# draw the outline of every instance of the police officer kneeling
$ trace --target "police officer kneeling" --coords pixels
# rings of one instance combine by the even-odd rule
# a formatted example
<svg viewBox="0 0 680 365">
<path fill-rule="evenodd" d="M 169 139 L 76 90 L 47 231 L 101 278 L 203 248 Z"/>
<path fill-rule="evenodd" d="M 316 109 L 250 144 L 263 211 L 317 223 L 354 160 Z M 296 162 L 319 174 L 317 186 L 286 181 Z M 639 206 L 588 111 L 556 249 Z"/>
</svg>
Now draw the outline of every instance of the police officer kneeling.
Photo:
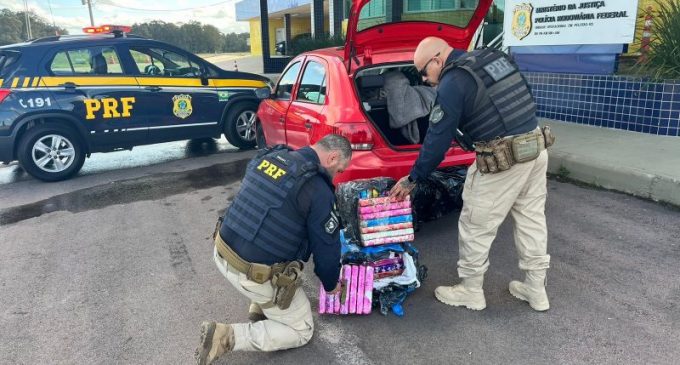
<svg viewBox="0 0 680 365">
<path fill-rule="evenodd" d="M 489 265 L 488 254 L 499 227 L 509 213 L 514 221 L 514 237 L 519 259 L 519 268 L 526 272 L 525 281 L 510 281 L 509 290 L 512 295 L 529 303 L 534 310 L 541 311 L 549 309 L 549 303 L 545 288 L 545 280 L 550 257 L 547 253 L 547 232 L 545 216 L 547 156 L 546 148 L 553 143 L 554 138 L 548 129 L 538 129 L 535 105 L 529 86 L 515 65 L 503 52 L 493 49 L 482 49 L 467 53 L 457 52 L 440 38 L 430 37 L 421 41 L 414 54 L 414 63 L 424 80 L 438 86 L 436 104 L 430 115 L 430 125 L 418 158 L 409 175 L 401 179 L 392 189 L 392 196 L 404 197 L 409 194 L 417 182 L 426 178 L 441 163 L 454 138 L 465 150 L 475 150 L 477 158 L 468 170 L 463 191 L 463 206 L 458 223 L 459 245 L 458 276 L 463 279 L 460 285 L 436 287 L 435 297 L 445 304 L 479 310 L 487 307 L 483 290 L 484 275 Z"/>
<path fill-rule="evenodd" d="M 227 351 L 273 351 L 303 346 L 312 338 L 313 324 L 311 307 L 308 299 L 300 286 L 302 265 L 313 254 L 316 274 L 327 291 L 339 293 L 340 255 L 339 228 L 338 216 L 334 210 L 335 202 L 333 177 L 347 168 L 351 158 L 351 146 L 347 139 L 338 135 L 327 135 L 314 145 L 293 151 L 284 146 L 277 146 L 263 151 L 248 164 L 241 188 L 216 229 L 214 260 L 219 270 L 236 289 L 250 300 L 250 318 L 253 323 L 226 324 L 203 321 L 201 328 L 201 340 L 195 354 L 198 364 L 209 364 Z"/>
</svg>

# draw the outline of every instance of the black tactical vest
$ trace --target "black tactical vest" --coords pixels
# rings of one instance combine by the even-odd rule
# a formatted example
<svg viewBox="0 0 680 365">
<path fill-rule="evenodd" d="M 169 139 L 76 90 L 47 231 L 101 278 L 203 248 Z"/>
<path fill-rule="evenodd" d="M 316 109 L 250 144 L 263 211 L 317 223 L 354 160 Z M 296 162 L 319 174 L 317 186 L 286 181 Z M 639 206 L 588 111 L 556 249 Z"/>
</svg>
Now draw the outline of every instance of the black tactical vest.
<svg viewBox="0 0 680 365">
<path fill-rule="evenodd" d="M 278 262 L 291 261 L 300 258 L 306 246 L 307 235 L 306 226 L 306 216 L 297 210 L 297 194 L 301 186 L 319 172 L 319 166 L 284 146 L 277 146 L 272 149 L 263 151 L 248 164 L 240 191 L 226 213 L 223 225 L 228 227 L 241 237 L 262 250 L 273 255 Z"/>
<path fill-rule="evenodd" d="M 536 107 L 531 92 L 527 83 L 512 60 L 504 52 L 490 48 L 485 48 L 466 53 L 443 68 L 440 78 L 447 72 L 457 68 L 467 71 L 473 78 L 477 85 L 477 89 L 473 109 L 461 122 L 459 129 L 473 141 L 487 141 L 497 137 L 503 137 L 509 135 L 508 131 L 519 130 L 528 132 L 537 126 Z"/>
</svg>

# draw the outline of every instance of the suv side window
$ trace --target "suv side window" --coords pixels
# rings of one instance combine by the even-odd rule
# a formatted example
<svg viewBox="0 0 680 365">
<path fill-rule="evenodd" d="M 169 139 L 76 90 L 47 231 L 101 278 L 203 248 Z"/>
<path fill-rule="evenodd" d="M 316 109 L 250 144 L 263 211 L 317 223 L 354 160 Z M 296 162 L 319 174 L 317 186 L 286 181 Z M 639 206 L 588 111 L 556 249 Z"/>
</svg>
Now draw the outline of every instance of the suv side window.
<svg viewBox="0 0 680 365">
<path fill-rule="evenodd" d="M 83 48 L 60 51 L 55 56 L 50 64 L 50 71 L 55 75 L 98 75 L 123 74 L 122 66 L 119 58 L 115 50 L 110 47 L 91 47 L 89 48 Z"/>
<path fill-rule="evenodd" d="M 310 61 L 306 65 L 299 88 L 297 93 L 296 100 L 305 102 L 309 102 L 319 104 L 323 104 L 325 101 L 325 94 L 326 90 L 325 83 L 326 75 L 324 66 L 318 62 Z"/>
<path fill-rule="evenodd" d="M 156 47 L 131 47 L 130 50 L 131 55 L 140 73 L 144 75 L 154 76 L 177 77 L 184 77 L 193 78 L 201 76 L 201 71 L 199 65 L 191 61 L 187 56 Z"/>
<path fill-rule="evenodd" d="M 290 67 L 288 69 L 281 77 L 278 84 L 276 88 L 275 97 L 277 99 L 286 100 L 290 100 L 293 87 L 298 75 L 301 66 L 301 62 L 297 62 Z"/>
</svg>

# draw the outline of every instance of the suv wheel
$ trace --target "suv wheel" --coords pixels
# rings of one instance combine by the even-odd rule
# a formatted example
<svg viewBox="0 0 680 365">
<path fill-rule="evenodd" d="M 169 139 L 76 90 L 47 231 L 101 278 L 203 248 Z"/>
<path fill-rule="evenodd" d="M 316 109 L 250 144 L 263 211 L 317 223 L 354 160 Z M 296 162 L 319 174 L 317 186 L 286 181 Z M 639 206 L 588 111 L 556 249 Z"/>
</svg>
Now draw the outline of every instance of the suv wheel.
<svg viewBox="0 0 680 365">
<path fill-rule="evenodd" d="M 34 127 L 28 130 L 21 139 L 17 151 L 19 163 L 31 175 L 43 181 L 59 181 L 69 178 L 80 170 L 85 160 L 85 152 L 79 135 L 70 128 L 59 125 L 45 124 Z"/>
<path fill-rule="evenodd" d="M 252 149 L 256 143 L 256 133 L 255 128 L 257 117 L 256 113 L 258 104 L 250 102 L 244 102 L 233 105 L 227 115 L 224 127 L 224 132 L 227 139 L 230 143 L 240 149 Z"/>
</svg>

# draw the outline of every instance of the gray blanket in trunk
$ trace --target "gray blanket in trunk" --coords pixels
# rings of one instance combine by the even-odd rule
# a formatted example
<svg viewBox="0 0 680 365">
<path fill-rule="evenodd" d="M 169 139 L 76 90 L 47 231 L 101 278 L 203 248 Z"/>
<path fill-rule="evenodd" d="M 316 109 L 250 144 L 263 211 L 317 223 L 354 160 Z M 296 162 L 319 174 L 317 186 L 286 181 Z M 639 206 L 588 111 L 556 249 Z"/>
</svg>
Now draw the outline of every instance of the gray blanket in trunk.
<svg viewBox="0 0 680 365">
<path fill-rule="evenodd" d="M 417 119 L 429 115 L 436 98 L 436 89 L 428 86 L 411 86 L 409 81 L 403 73 L 399 71 L 392 71 L 384 74 L 384 89 L 386 93 L 386 100 L 389 117 L 389 124 L 391 128 L 399 129 L 403 136 L 411 142 L 415 144 L 419 143 L 420 138 Z"/>
</svg>

